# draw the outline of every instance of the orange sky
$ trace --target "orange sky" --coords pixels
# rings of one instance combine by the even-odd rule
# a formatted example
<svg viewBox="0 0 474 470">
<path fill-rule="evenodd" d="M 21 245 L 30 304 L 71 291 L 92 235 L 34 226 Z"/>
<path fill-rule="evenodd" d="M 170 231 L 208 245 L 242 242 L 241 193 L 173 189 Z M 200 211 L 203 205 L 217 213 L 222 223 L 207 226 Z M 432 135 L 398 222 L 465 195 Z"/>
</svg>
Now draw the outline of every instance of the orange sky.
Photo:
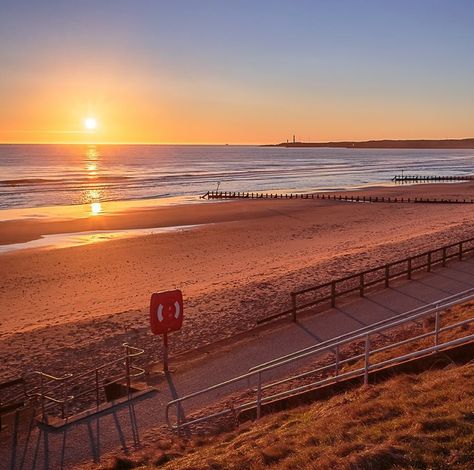
<svg viewBox="0 0 474 470">
<path fill-rule="evenodd" d="M 462 1 L 463 8 L 410 6 L 410 14 L 398 5 L 381 7 L 376 1 L 359 8 L 345 7 L 344 16 L 332 2 L 306 5 L 304 10 L 294 9 L 292 2 L 274 2 L 272 10 L 205 1 L 183 7 L 170 2 L 121 2 L 112 10 L 100 2 L 67 3 L 54 1 L 42 6 L 19 0 L 5 6 L 0 17 L 0 142 L 133 143 L 273 143 L 296 137 L 302 141 L 357 140 L 392 138 L 460 138 L 474 136 L 474 107 L 472 49 L 474 38 L 472 27 L 473 8 Z M 86 132 L 83 122 L 88 115 L 96 118 L 99 126 L 94 132 Z"/>
<path fill-rule="evenodd" d="M 53 80 L 44 80 L 40 85 L 6 97 L 3 106 L 9 111 L 0 113 L 0 142 L 57 142 L 74 143 L 78 142 L 193 143 L 262 143 L 283 141 L 295 133 L 298 139 L 306 141 L 345 140 L 359 140 L 385 138 L 427 138 L 466 137 L 474 134 L 469 116 L 471 110 L 462 108 L 440 114 L 438 108 L 443 104 L 428 102 L 418 103 L 409 96 L 404 99 L 385 97 L 326 97 L 317 93 L 309 95 L 294 93 L 290 96 L 278 98 L 274 90 L 244 89 L 233 83 L 178 83 L 167 77 L 155 79 L 159 84 L 156 88 L 139 76 L 133 77 L 122 71 L 92 78 L 86 73 L 82 78 L 65 70 L 61 74 L 56 73 Z M 83 121 L 88 116 L 97 118 L 98 126 L 94 132 L 86 131 Z"/>
</svg>

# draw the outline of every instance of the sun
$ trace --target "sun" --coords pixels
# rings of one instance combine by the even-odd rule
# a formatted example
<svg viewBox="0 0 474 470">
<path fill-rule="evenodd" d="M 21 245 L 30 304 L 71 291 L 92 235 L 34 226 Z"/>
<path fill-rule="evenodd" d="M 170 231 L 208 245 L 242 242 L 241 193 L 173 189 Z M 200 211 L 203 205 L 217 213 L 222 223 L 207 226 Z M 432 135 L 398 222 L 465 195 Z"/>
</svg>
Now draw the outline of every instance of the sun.
<svg viewBox="0 0 474 470">
<path fill-rule="evenodd" d="M 97 121 L 95 118 L 91 117 L 87 117 L 84 121 L 84 125 L 87 130 L 95 130 L 97 127 Z"/>
</svg>

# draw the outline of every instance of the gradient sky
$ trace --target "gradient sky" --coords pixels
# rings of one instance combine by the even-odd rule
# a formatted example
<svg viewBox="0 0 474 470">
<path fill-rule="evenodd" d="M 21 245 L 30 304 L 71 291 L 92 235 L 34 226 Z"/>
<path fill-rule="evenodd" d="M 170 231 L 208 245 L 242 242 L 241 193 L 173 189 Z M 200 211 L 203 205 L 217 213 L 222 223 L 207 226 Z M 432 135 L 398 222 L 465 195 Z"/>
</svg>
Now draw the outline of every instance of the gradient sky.
<svg viewBox="0 0 474 470">
<path fill-rule="evenodd" d="M 226 143 L 260 143 L 284 141 L 294 133 L 299 140 L 369 139 L 376 138 L 457 138 L 474 136 L 474 0 L 309 1 L 143 0 L 0 0 L 0 142 L 89 142 Z M 83 119 L 93 115 L 100 125 L 95 132 L 84 132 Z"/>
</svg>

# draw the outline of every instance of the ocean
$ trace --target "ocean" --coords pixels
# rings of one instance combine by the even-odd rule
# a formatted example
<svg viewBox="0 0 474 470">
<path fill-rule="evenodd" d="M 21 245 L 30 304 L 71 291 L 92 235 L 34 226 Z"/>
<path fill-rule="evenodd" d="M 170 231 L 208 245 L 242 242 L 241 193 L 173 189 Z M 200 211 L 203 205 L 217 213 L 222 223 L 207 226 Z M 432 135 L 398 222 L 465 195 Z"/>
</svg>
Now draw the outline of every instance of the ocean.
<svg viewBox="0 0 474 470">
<path fill-rule="evenodd" d="M 453 175 L 472 174 L 474 166 L 474 150 L 335 149 L 331 148 L 291 148 L 243 146 L 127 145 L 0 145 L 0 209 L 7 209 L 99 203 L 109 201 L 138 201 L 146 199 L 181 197 L 192 200 L 210 190 L 220 189 L 224 191 L 302 191 L 339 190 L 367 185 L 390 184 L 391 178 L 403 170 L 408 174 L 435 175 Z"/>
</svg>

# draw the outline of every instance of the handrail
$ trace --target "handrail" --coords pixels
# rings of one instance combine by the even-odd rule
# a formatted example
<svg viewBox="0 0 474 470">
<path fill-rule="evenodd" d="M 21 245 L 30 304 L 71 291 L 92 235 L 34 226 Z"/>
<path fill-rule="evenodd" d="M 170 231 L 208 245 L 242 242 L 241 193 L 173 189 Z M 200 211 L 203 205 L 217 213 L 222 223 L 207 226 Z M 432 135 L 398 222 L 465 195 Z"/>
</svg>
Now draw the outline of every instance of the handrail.
<svg viewBox="0 0 474 470">
<path fill-rule="evenodd" d="M 375 354 L 413 342 L 417 341 L 436 334 L 474 322 L 474 318 L 470 318 L 469 320 L 464 320 L 453 324 L 443 328 L 439 328 L 435 331 L 431 331 L 427 333 L 386 345 L 386 346 L 376 349 L 370 350 L 370 354 Z M 334 368 L 335 363 L 330 364 L 313 371 L 308 371 L 303 374 L 299 374 L 295 376 L 288 377 L 282 380 L 269 384 L 262 388 L 262 390 L 302 377 L 302 376 L 311 374 L 322 369 Z M 338 360 L 338 366 L 344 363 L 350 362 L 361 359 L 365 357 L 365 353 L 362 353 L 344 360 Z M 352 339 L 340 344 L 341 345 L 348 344 L 359 339 L 364 339 L 369 335 L 365 334 L 360 337 Z M 286 364 L 282 362 L 271 368 Z"/>
<path fill-rule="evenodd" d="M 63 376 L 59 377 L 54 376 L 43 372 L 38 370 L 35 370 L 26 376 L 36 374 L 49 379 L 53 381 L 63 381 L 73 376 L 73 374 L 71 373 L 65 373 Z"/>
<path fill-rule="evenodd" d="M 248 408 L 252 406 L 257 406 L 257 408 L 263 404 L 295 393 L 321 386 L 328 385 L 338 382 L 342 379 L 360 376 L 370 373 L 370 371 L 379 369 L 388 365 L 400 363 L 406 360 L 426 355 L 427 353 L 436 352 L 454 346 L 466 343 L 474 340 L 474 334 L 466 336 L 443 343 L 406 354 L 375 364 L 369 364 L 365 367 L 361 367 L 357 369 L 335 375 L 335 376 L 326 378 L 314 383 L 305 384 L 301 386 L 280 392 L 273 395 L 261 398 L 260 402 L 256 400 L 234 408 L 239 410 Z M 187 425 L 207 419 L 209 417 L 203 417 L 187 423 L 183 425 Z M 223 414 L 228 411 L 224 411 L 219 414 Z M 473 322 L 474 318 L 469 321 Z"/>
<path fill-rule="evenodd" d="M 435 313 L 440 313 L 440 307 L 436 307 L 429 310 L 412 315 L 404 318 L 398 319 L 389 324 L 380 326 L 364 332 L 358 333 L 331 344 L 319 348 L 304 352 L 294 357 L 277 362 L 264 367 L 258 368 L 255 372 L 264 372 L 300 359 L 305 358 L 311 355 L 324 352 L 330 350 L 335 346 L 341 346 L 365 338 L 369 335 L 378 334 L 389 329 L 395 328 L 405 323 L 409 323 Z M 474 295 L 472 295 L 464 299 L 444 305 L 443 310 L 472 299 Z"/>
<path fill-rule="evenodd" d="M 302 388 L 299 387 L 267 397 L 262 397 L 262 392 L 272 386 L 293 380 L 300 376 L 292 376 L 269 385 L 262 386 L 262 373 L 280 367 L 319 352 L 330 351 L 336 355 L 335 362 L 322 368 L 335 367 L 335 377 L 308 384 L 313 387 L 325 383 L 329 380 L 337 381 L 347 376 L 356 375 L 363 372 L 364 376 L 364 382 L 367 383 L 369 370 L 374 370 L 375 365 L 369 364 L 370 355 L 389 348 L 385 347 L 370 351 L 370 336 L 413 322 L 431 315 L 435 313 L 435 329 L 426 336 L 435 336 L 435 349 L 429 348 L 425 350 L 438 350 L 442 347 L 454 342 L 439 343 L 439 333 L 473 322 L 474 318 L 456 323 L 447 327 L 440 328 L 440 315 L 444 313 L 447 308 L 467 301 L 474 298 L 474 294 L 449 302 L 445 301 L 455 296 L 448 297 L 439 301 L 442 305 L 418 313 L 408 312 L 400 315 L 389 323 L 382 326 L 378 325 L 362 332 L 357 330 L 350 335 L 342 335 L 343 339 L 330 343 L 317 350 L 306 351 L 297 356 L 288 358 L 259 368 L 238 376 L 168 402 L 165 411 L 166 422 L 170 428 L 180 430 L 181 427 L 186 426 L 228 413 L 227 409 L 222 411 L 183 422 L 181 418 L 181 404 L 185 401 L 246 379 L 257 377 L 257 401 L 232 407 L 233 411 L 244 410 L 246 406 L 257 405 L 257 418 L 260 417 L 262 403 L 288 393 L 294 393 Z M 339 361 L 339 347 L 359 340 L 365 340 L 365 353 L 349 359 L 351 360 L 365 358 L 365 367 L 343 374 L 339 373 L 339 366 L 349 360 Z M 171 406 L 176 406 L 177 412 L 177 420 L 176 425 L 171 423 L 169 414 Z M 414 338 L 390 344 L 394 347 L 421 339 L 419 335 Z M 409 357 L 417 357 L 419 350 L 406 355 L 400 356 L 398 360 Z M 474 335 L 470 335 L 457 340 L 456 344 L 472 339 Z"/>
<path fill-rule="evenodd" d="M 98 407 L 101 395 L 100 389 L 99 372 L 118 363 L 123 363 L 126 370 L 106 383 L 111 384 L 116 383 L 122 380 L 126 380 L 128 389 L 130 394 L 130 380 L 145 374 L 145 369 L 131 363 L 131 359 L 144 353 L 144 349 L 131 346 L 126 342 L 121 345 L 127 349 L 125 355 L 101 365 L 95 368 L 76 375 L 69 373 L 59 377 L 39 371 L 35 371 L 31 374 L 37 374 L 40 378 L 40 385 L 35 387 L 31 392 L 29 396 L 35 396 L 39 398 L 41 403 L 42 419 L 45 420 L 46 416 L 46 411 L 54 407 L 60 406 L 61 414 L 62 418 L 68 419 L 68 408 L 71 402 L 90 394 Z M 82 387 L 82 389 L 73 394 L 67 392 L 74 390 L 73 387 Z M 63 397 L 53 396 L 52 392 L 59 392 Z"/>
<path fill-rule="evenodd" d="M 374 328 L 394 321 L 416 313 L 421 313 L 427 309 L 432 309 L 433 307 L 444 308 L 448 308 L 452 305 L 457 305 L 458 303 L 467 301 L 474 298 L 474 288 L 472 288 L 459 293 L 425 305 L 400 314 L 395 315 L 391 317 L 372 324 L 316 344 L 293 352 L 250 368 L 249 372 L 261 369 L 267 366 L 302 354 L 314 350 L 318 350 L 323 347 L 333 345 L 339 341 L 353 336 L 357 333 L 361 334 L 369 332 Z M 463 297 L 453 303 L 448 303 L 461 296 Z"/>
</svg>

